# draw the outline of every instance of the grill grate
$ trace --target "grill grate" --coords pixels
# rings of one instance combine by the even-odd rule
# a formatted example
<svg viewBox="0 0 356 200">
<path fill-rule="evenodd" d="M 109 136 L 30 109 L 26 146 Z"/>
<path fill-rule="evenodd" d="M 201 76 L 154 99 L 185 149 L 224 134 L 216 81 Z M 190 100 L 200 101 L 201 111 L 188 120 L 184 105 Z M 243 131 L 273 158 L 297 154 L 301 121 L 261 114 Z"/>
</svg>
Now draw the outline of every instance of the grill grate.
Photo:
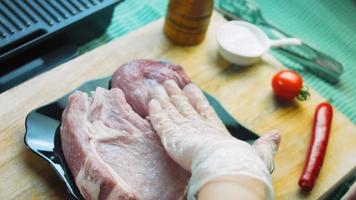
<svg viewBox="0 0 356 200">
<path fill-rule="evenodd" d="M 1 54 L 5 54 L 3 48 L 5 48 L 13 43 L 30 34 L 39 30 L 44 34 L 37 37 L 41 37 L 44 35 L 52 34 L 60 29 L 73 23 L 108 6 L 119 2 L 121 0 L 0 0 L 0 50 Z M 10 50 L 14 49 L 8 47 L 5 53 Z M 16 47 L 18 47 L 17 43 Z"/>
<path fill-rule="evenodd" d="M 77 54 L 77 47 L 103 34 L 110 22 L 115 5 L 124 0 L 0 0 L 0 93 L 34 76 L 50 69 L 76 56 Z"/>
</svg>

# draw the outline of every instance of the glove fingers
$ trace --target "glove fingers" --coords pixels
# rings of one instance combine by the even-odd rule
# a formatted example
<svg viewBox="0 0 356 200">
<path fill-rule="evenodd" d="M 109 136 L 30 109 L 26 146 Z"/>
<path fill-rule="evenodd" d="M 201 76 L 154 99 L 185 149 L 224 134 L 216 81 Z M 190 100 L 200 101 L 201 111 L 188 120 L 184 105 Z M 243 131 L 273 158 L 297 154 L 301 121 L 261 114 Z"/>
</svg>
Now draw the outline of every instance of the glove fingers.
<svg viewBox="0 0 356 200">
<path fill-rule="evenodd" d="M 183 144 L 181 138 L 177 137 L 179 132 L 181 132 L 179 128 L 168 116 L 165 110 L 163 110 L 161 106 L 157 100 L 153 99 L 149 103 L 148 107 L 149 113 L 149 118 L 153 127 L 160 138 L 163 146 L 172 159 L 174 160 L 185 169 L 189 171 L 191 163 L 191 156 L 182 156 L 185 155 L 181 152 Z"/>
<path fill-rule="evenodd" d="M 198 116 L 198 114 L 194 108 L 189 101 L 189 100 L 185 95 L 181 89 L 179 87 L 175 81 L 171 80 L 166 80 L 163 85 L 171 99 L 171 101 L 179 112 L 184 116 L 188 117 L 191 116 Z"/>
<path fill-rule="evenodd" d="M 150 121 L 153 127 L 157 133 L 161 138 L 168 134 L 174 134 L 174 132 L 179 129 L 178 128 L 176 124 L 171 120 L 167 113 L 168 112 L 165 112 L 160 104 L 157 100 L 153 99 L 148 103 L 149 117 Z"/>
<path fill-rule="evenodd" d="M 190 84 L 186 86 L 185 86 L 183 90 L 185 94 L 189 99 L 191 103 L 199 114 L 200 115 L 204 118 L 208 120 L 213 122 L 222 127 L 224 127 L 220 119 L 213 108 L 210 105 L 208 101 L 201 90 L 194 84 Z"/>
<path fill-rule="evenodd" d="M 165 89 L 161 85 L 157 85 L 159 86 L 154 87 L 151 93 L 151 98 L 157 100 L 161 106 L 164 111 L 165 109 L 165 111 L 169 118 L 171 118 L 173 121 L 174 122 L 178 124 L 182 123 L 184 120 L 183 116 L 180 114 L 176 108 L 172 103 Z"/>
<path fill-rule="evenodd" d="M 259 155 L 266 165 L 271 174 L 274 169 L 274 156 L 278 149 L 280 142 L 281 138 L 279 132 L 276 130 L 267 133 L 254 142 L 253 146 Z"/>
</svg>

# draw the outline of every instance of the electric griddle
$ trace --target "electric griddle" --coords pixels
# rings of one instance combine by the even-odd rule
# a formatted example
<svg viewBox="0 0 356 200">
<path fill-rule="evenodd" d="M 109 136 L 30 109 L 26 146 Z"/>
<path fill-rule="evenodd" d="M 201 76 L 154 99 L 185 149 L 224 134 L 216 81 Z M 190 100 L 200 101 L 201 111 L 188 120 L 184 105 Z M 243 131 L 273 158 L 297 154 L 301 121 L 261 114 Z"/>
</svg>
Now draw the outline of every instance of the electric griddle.
<svg viewBox="0 0 356 200">
<path fill-rule="evenodd" d="M 2 0 L 0 3 L 0 93 L 40 73 L 48 70 L 76 56 L 77 54 L 77 47 L 103 34 L 110 22 L 114 7 L 123 0 Z"/>
</svg>

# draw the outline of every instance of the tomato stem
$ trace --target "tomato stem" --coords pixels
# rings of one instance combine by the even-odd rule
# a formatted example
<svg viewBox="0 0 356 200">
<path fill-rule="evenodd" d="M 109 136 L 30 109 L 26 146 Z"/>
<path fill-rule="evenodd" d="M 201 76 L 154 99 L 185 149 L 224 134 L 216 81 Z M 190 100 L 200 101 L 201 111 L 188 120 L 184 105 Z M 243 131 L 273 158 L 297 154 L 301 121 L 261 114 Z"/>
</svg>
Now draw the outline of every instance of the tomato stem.
<svg viewBox="0 0 356 200">
<path fill-rule="evenodd" d="M 309 88 L 305 86 L 303 86 L 300 90 L 297 97 L 298 100 L 303 101 L 307 100 L 311 97 L 310 96 Z"/>
</svg>

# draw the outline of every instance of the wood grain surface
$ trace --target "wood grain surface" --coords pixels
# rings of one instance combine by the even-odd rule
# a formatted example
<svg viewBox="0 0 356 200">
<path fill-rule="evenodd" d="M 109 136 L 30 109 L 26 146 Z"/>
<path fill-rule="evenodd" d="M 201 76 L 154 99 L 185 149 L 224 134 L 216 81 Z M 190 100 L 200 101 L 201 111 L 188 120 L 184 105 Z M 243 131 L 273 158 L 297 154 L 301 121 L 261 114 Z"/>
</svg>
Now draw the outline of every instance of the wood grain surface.
<svg viewBox="0 0 356 200">
<path fill-rule="evenodd" d="M 307 147 L 309 142 L 314 109 L 318 103 L 325 100 L 312 90 L 311 100 L 304 102 L 295 102 L 283 104 L 276 102 L 271 92 L 270 81 L 273 74 L 282 67 L 272 57 L 267 55 L 263 61 L 257 65 L 241 69 L 228 63 L 217 54 L 217 47 L 215 39 L 215 33 L 217 29 L 225 20 L 215 12 L 212 18 L 207 37 L 201 45 L 193 47 L 181 47 L 175 46 L 168 41 L 162 33 L 163 20 L 160 20 L 87 53 L 48 72 L 34 78 L 0 95 L 0 199 L 67 199 L 65 188 L 48 164 L 33 154 L 24 146 L 23 139 L 25 127 L 24 123 L 26 115 L 33 109 L 56 99 L 71 91 L 88 80 L 110 75 L 120 65 L 133 59 L 142 58 L 168 60 L 174 63 L 181 64 L 191 79 L 203 89 L 217 98 L 222 104 L 238 121 L 260 134 L 272 129 L 280 129 L 282 136 L 282 142 L 279 152 L 276 157 L 276 168 L 273 175 L 273 181 L 276 199 L 316 199 L 352 168 L 356 163 L 356 126 L 339 112 L 335 111 L 330 139 L 323 167 L 316 185 L 312 192 L 308 194 L 301 193 L 298 188 L 297 181 L 302 168 Z"/>
</svg>

